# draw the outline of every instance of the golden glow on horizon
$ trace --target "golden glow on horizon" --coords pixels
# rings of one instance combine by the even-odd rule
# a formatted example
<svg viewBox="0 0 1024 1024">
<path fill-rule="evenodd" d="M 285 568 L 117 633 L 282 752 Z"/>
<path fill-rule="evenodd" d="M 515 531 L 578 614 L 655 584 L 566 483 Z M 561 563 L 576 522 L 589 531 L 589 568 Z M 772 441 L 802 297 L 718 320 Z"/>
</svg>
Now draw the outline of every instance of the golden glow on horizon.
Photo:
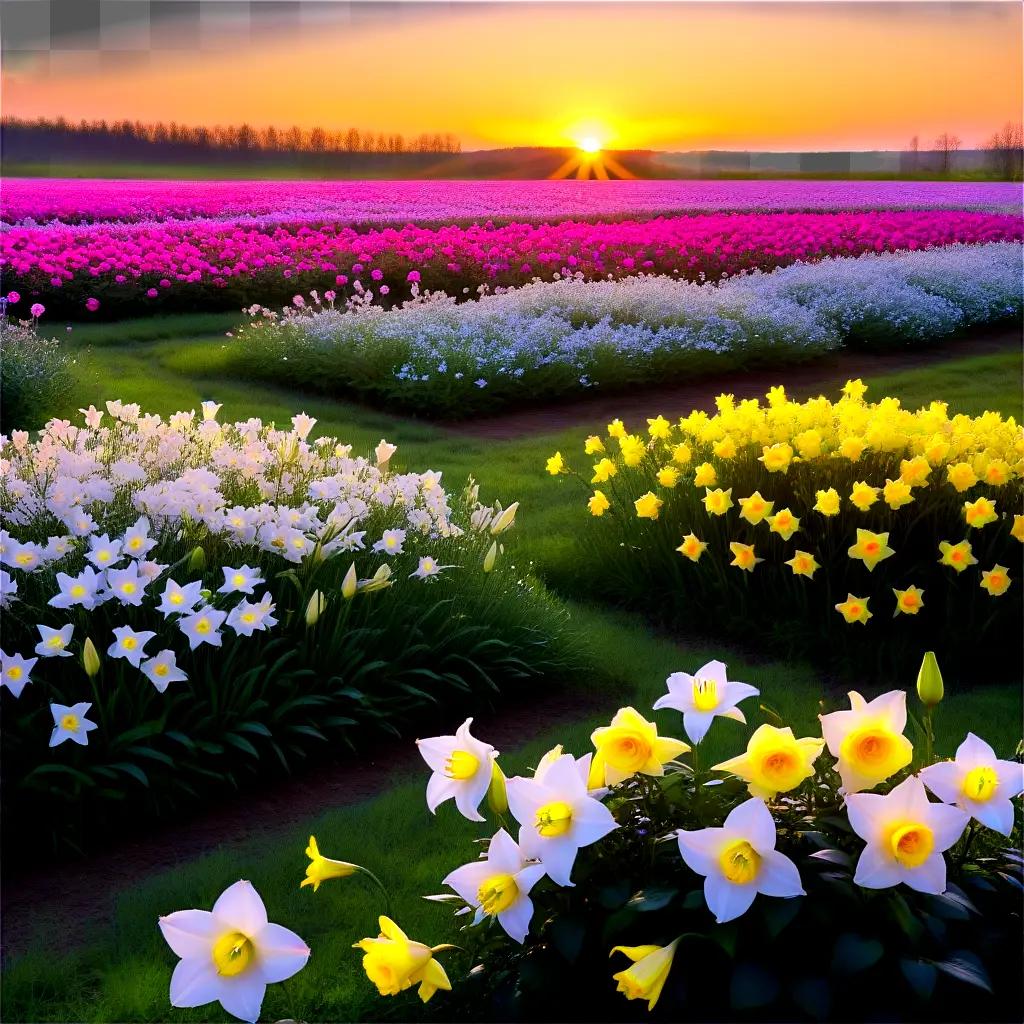
<svg viewBox="0 0 1024 1024">
<path fill-rule="evenodd" d="M 902 149 L 914 134 L 924 149 L 944 130 L 958 134 L 969 149 L 1006 121 L 1019 119 L 1021 104 L 1021 6 L 1012 4 L 890 4 L 700 4 L 625 5 L 537 4 L 455 5 L 420 19 L 397 16 L 359 27 L 303 32 L 217 51 L 152 50 L 132 62 L 105 63 L 96 52 L 55 50 L 5 60 L 3 83 L 6 115 L 155 120 L 200 124 L 311 125 L 402 133 L 455 132 L 465 149 L 527 145 L 608 149 Z"/>
<path fill-rule="evenodd" d="M 579 143 L 579 149 L 585 154 L 593 155 L 599 153 L 602 147 L 598 139 L 592 136 L 588 136 L 581 139 Z"/>
</svg>

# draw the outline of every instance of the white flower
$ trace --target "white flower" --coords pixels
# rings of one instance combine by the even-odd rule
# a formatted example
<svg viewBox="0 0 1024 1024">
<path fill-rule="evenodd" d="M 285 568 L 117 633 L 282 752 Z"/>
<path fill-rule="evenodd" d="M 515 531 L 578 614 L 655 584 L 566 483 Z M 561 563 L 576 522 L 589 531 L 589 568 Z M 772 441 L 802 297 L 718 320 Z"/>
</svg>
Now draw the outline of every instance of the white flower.
<svg viewBox="0 0 1024 1024">
<path fill-rule="evenodd" d="M 138 562 L 131 561 L 125 568 L 107 570 L 107 583 L 110 593 L 118 599 L 122 604 L 132 606 L 141 606 L 146 587 L 150 581 L 140 575 Z"/>
<path fill-rule="evenodd" d="M 44 550 L 41 545 L 33 542 L 18 543 L 14 542 L 3 552 L 3 561 L 11 567 L 27 572 L 32 572 L 42 564 L 45 554 Z"/>
<path fill-rule="evenodd" d="M 111 541 L 107 534 L 90 538 L 90 550 L 85 557 L 100 569 L 105 569 L 117 563 L 122 558 L 122 542 L 118 540 Z"/>
<path fill-rule="evenodd" d="M 419 752 L 432 771 L 426 790 L 427 807 L 433 814 L 442 802 L 452 798 L 461 814 L 471 821 L 484 821 L 477 809 L 490 784 L 494 761 L 499 754 L 493 747 L 478 740 L 470 734 L 472 718 L 468 718 L 458 729 L 455 735 L 440 736 L 416 741 Z"/>
<path fill-rule="evenodd" d="M 92 429 L 96 429 L 100 424 L 104 413 L 98 410 L 91 404 L 88 409 L 79 409 L 78 411 L 83 414 L 86 426 Z"/>
<path fill-rule="evenodd" d="M 122 542 L 122 551 L 133 559 L 142 559 L 157 543 L 156 539 L 149 536 L 150 522 L 146 516 L 141 516 L 134 525 L 125 532 Z"/>
<path fill-rule="evenodd" d="M 306 966 L 311 951 L 297 934 L 279 925 L 270 923 L 262 900 L 249 881 L 240 881 L 225 889 L 210 912 L 195 909 L 179 911 L 160 918 L 159 925 L 165 940 L 180 960 L 172 975 L 169 992 L 171 1005 L 180 1008 L 196 1007 L 218 1001 L 225 1011 L 244 1021 L 258 1021 L 267 984 L 282 982 Z"/>
<path fill-rule="evenodd" d="M 50 536 L 44 551 L 45 559 L 50 562 L 59 560 L 69 553 L 72 549 L 72 538 L 65 536 Z"/>
<path fill-rule="evenodd" d="M 432 556 L 423 556 L 419 558 L 417 569 L 409 576 L 425 579 L 437 576 L 444 569 L 453 567 L 451 566 L 440 566 Z"/>
<path fill-rule="evenodd" d="M 201 403 L 201 408 L 204 421 L 215 421 L 222 405 L 213 401 L 205 401 Z"/>
<path fill-rule="evenodd" d="M 474 924 L 478 924 L 485 916 L 493 916 L 513 940 L 524 943 L 533 913 L 533 904 L 529 896 L 531 889 L 544 875 L 544 866 L 537 864 L 528 864 L 516 843 L 502 828 L 490 839 L 486 859 L 458 867 L 443 880 L 443 884 L 450 886 L 475 910 Z"/>
<path fill-rule="evenodd" d="M 8 572 L 4 570 L 0 570 L 0 608 L 6 608 L 16 597 L 18 590 L 18 584 Z"/>
<path fill-rule="evenodd" d="M 111 658 L 124 658 L 136 668 L 140 667 L 141 662 L 145 655 L 144 647 L 156 634 L 152 631 L 134 631 L 130 626 L 122 626 L 112 630 L 116 640 L 109 647 L 107 653 Z"/>
<path fill-rule="evenodd" d="M 176 664 L 176 656 L 172 650 L 166 649 L 159 652 L 153 657 L 143 662 L 139 667 L 159 692 L 164 693 L 171 682 L 186 681 L 188 677 Z"/>
<path fill-rule="evenodd" d="M 65 573 L 56 573 L 56 579 L 59 589 L 59 593 L 49 600 L 48 605 L 57 608 L 67 608 L 73 605 L 80 605 L 88 610 L 94 608 L 98 602 L 99 592 L 104 582 L 104 575 L 95 571 L 91 565 L 87 565 L 78 576 L 72 577 Z"/>
<path fill-rule="evenodd" d="M 226 612 L 205 606 L 178 621 L 178 625 L 181 630 L 189 639 L 190 648 L 194 650 L 203 643 L 218 647 L 222 645 L 222 637 L 219 631 L 227 616 Z"/>
<path fill-rule="evenodd" d="M 241 593 L 252 595 L 256 586 L 265 582 L 257 570 L 243 564 L 240 568 L 222 567 L 224 576 L 224 583 L 218 589 L 218 593 Z"/>
<path fill-rule="evenodd" d="M 377 466 L 382 469 L 386 466 L 397 449 L 397 446 L 388 442 L 382 438 L 375 449 L 375 454 Z"/>
<path fill-rule="evenodd" d="M 406 531 L 399 529 L 390 529 L 383 532 L 380 540 L 375 542 L 372 549 L 376 552 L 382 552 L 389 555 L 396 555 L 403 552 L 403 547 L 406 536 Z"/>
<path fill-rule="evenodd" d="M 72 623 L 68 623 L 60 629 L 54 629 L 41 624 L 36 626 L 42 640 L 35 646 L 35 653 L 42 657 L 71 657 L 71 652 L 65 649 L 73 636 L 74 627 Z"/>
<path fill-rule="evenodd" d="M 719 924 L 735 919 L 747 911 L 758 893 L 787 898 L 804 894 L 798 870 L 793 862 L 775 849 L 776 825 L 764 802 L 758 798 L 750 798 L 732 810 L 721 828 L 707 828 L 697 831 L 680 830 L 677 834 L 681 856 L 690 868 L 705 877 L 704 892 L 707 904 Z"/>
<path fill-rule="evenodd" d="M 30 676 L 38 658 L 26 659 L 19 654 L 8 654 L 0 649 L 0 685 L 6 685 L 15 698 L 19 697 L 25 685 L 31 681 Z"/>
<path fill-rule="evenodd" d="M 672 708 L 683 714 L 685 730 L 692 743 L 701 743 L 716 716 L 726 717 L 745 724 L 745 715 L 736 705 L 746 698 L 759 695 L 759 690 L 747 684 L 728 680 L 726 665 L 716 659 L 702 666 L 693 676 L 683 672 L 672 673 L 667 680 L 668 693 L 655 701 L 654 709 Z"/>
<path fill-rule="evenodd" d="M 78 744 L 83 746 L 88 744 L 87 733 L 97 728 L 96 724 L 84 717 L 92 705 L 88 702 L 83 702 L 70 706 L 66 706 L 54 703 L 49 704 L 53 718 L 54 726 L 49 742 L 51 748 L 69 739 Z"/>
<path fill-rule="evenodd" d="M 172 579 L 168 580 L 157 609 L 166 616 L 174 613 L 183 614 L 191 613 L 195 607 L 202 599 L 202 581 L 188 583 L 182 586 Z"/>
<path fill-rule="evenodd" d="M 580 768 L 572 754 L 564 754 L 544 763 L 542 773 L 532 779 L 518 777 L 507 780 L 506 786 L 509 808 L 520 825 L 519 843 L 525 857 L 540 860 L 546 873 L 557 885 L 572 886 L 570 876 L 578 850 L 599 840 L 618 826 L 608 808 L 588 794 L 585 774 L 581 775 Z M 589 756 L 583 770 L 589 774 Z"/>
<path fill-rule="evenodd" d="M 1024 790 L 1024 765 L 1018 762 L 997 759 L 992 747 L 973 733 L 969 733 L 958 749 L 954 760 L 937 763 L 922 769 L 920 777 L 926 786 L 945 803 L 954 804 L 982 824 L 1007 836 L 1011 834 L 1014 818 L 1013 799 Z"/>
<path fill-rule="evenodd" d="M 238 635 L 251 636 L 254 631 L 264 631 L 268 628 L 267 615 L 267 605 L 263 603 L 254 603 L 244 599 L 231 610 L 226 619 L 226 625 L 235 631 Z"/>
<path fill-rule="evenodd" d="M 304 441 L 308 436 L 317 420 L 309 416 L 303 412 L 292 417 L 291 420 L 295 433 L 299 439 Z"/>
<path fill-rule="evenodd" d="M 851 827 L 867 844 L 857 863 L 854 880 L 857 885 L 872 889 L 888 888 L 903 882 L 917 891 L 941 895 L 946 889 L 946 864 L 942 854 L 959 839 L 969 819 L 968 813 L 950 805 L 930 802 L 923 782 L 913 775 L 885 795 L 862 793 L 847 796 L 846 805 Z"/>
</svg>

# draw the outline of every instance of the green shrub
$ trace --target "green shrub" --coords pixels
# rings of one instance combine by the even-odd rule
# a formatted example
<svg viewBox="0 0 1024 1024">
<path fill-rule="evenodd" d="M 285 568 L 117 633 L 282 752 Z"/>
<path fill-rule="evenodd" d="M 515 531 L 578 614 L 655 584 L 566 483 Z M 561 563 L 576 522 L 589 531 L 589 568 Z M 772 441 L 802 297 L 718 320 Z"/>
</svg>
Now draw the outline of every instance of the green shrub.
<svg viewBox="0 0 1024 1024">
<path fill-rule="evenodd" d="M 72 355 L 56 339 L 39 337 L 34 327 L 0 318 L 0 431 L 7 433 L 12 430 L 40 427 L 65 398 L 74 383 Z"/>
</svg>

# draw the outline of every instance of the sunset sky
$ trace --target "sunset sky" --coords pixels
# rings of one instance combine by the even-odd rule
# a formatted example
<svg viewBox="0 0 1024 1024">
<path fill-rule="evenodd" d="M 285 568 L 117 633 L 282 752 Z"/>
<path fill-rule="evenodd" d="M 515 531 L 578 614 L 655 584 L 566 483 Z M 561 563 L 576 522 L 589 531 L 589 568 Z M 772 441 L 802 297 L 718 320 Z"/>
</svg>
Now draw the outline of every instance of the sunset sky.
<svg viewBox="0 0 1024 1024">
<path fill-rule="evenodd" d="M 1020 119 L 1022 9 L 1020 3 L 494 3 L 362 4 L 300 0 L 1 0 L 4 115 L 228 123 L 347 127 L 404 133 L 453 132 L 467 149 L 514 145 L 572 145 L 589 136 L 611 148 L 782 150 L 903 148 L 915 133 L 926 149 L 940 131 L 953 131 L 972 147 L 1008 119 Z"/>
</svg>

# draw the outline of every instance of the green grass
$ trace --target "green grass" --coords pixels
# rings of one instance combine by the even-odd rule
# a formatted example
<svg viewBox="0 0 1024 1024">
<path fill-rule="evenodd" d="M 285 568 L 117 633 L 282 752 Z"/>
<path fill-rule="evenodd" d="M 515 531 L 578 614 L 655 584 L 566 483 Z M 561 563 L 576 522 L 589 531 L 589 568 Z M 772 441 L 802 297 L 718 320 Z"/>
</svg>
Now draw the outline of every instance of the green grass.
<svg viewBox="0 0 1024 1024">
<path fill-rule="evenodd" d="M 379 875 L 390 890 L 394 916 L 413 936 L 433 943 L 458 940 L 448 908 L 419 899 L 441 890 L 440 878 L 476 853 L 469 840 L 489 833 L 460 819 L 448 803 L 433 820 L 424 806 L 425 769 L 397 771 L 382 762 L 390 786 L 385 794 L 357 805 L 328 810 L 314 820 L 192 861 L 156 877 L 136 880 L 130 862 L 124 865 L 126 884 L 112 925 L 92 928 L 88 945 L 61 956 L 60 919 L 40 920 L 37 946 L 7 966 L 0 1005 L 2 1019 L 33 1021 L 191 1021 L 228 1019 L 215 1007 L 179 1012 L 168 1007 L 167 988 L 174 959 L 156 928 L 157 915 L 188 907 L 209 907 L 224 886 L 242 877 L 252 880 L 268 904 L 271 918 L 299 932 L 314 949 L 309 967 L 287 983 L 269 988 L 263 1018 L 357 1020 L 389 1012 L 404 1020 L 419 1013 L 415 995 L 406 994 L 397 1005 L 382 1002 L 362 973 L 352 941 L 374 932 L 382 901 L 358 877 L 326 884 L 317 895 L 297 888 L 306 864 L 303 852 L 309 833 L 315 832 L 326 855 L 363 863 Z M 502 442 L 467 439 L 432 426 L 343 403 L 225 379 L 219 368 L 228 341 L 194 319 L 178 325 L 193 336 L 177 341 L 168 324 L 93 326 L 90 346 L 80 351 L 81 386 L 61 414 L 74 416 L 78 407 L 117 397 L 165 414 L 214 396 L 232 419 L 256 415 L 282 422 L 301 409 L 319 418 L 319 428 L 367 449 L 383 435 L 398 443 L 403 466 L 442 469 L 453 486 L 472 472 L 481 483 L 482 497 L 522 501 L 513 557 L 531 563 L 552 581 L 571 581 L 574 566 L 588 554 L 580 539 L 586 520 L 579 490 L 543 474 L 543 459 L 556 448 L 574 451 L 593 424 L 585 423 L 559 434 Z M 588 748 L 590 731 L 627 702 L 647 712 L 671 671 L 695 668 L 713 656 L 727 661 L 733 676 L 760 686 L 764 697 L 802 734 L 815 731 L 824 685 L 814 670 L 802 664 L 759 663 L 725 645 L 682 644 L 654 634 L 639 618 L 571 604 L 573 622 L 589 646 L 594 671 L 579 718 L 543 726 L 524 719 L 523 744 L 503 753 L 502 764 L 510 775 L 525 770 L 555 741 L 580 754 Z M 977 413 L 988 407 L 1019 415 L 1020 355 L 955 358 L 942 365 L 869 380 L 874 397 L 890 392 L 915 407 L 942 396 L 954 411 Z M 1004 757 L 1010 755 L 1019 737 L 1022 702 L 1019 688 L 971 688 L 975 680 L 946 678 L 948 695 L 937 720 L 938 750 L 949 754 L 968 729 L 986 737 Z M 721 720 L 709 735 L 707 757 L 723 758 L 739 750 L 750 730 Z M 680 735 L 679 716 L 666 712 L 655 715 L 663 732 Z M 448 953 L 453 979 L 469 965 Z M 892 680 L 913 692 L 913 679 Z M 74 345 L 89 337 L 76 330 Z M 762 718 L 751 708 L 751 726 Z M 842 696 L 828 691 L 834 705 Z"/>
<path fill-rule="evenodd" d="M 314 951 L 308 967 L 289 982 L 269 988 L 263 1019 L 360 1020 L 391 1010 L 403 1021 L 418 1014 L 419 1001 L 409 992 L 397 1008 L 386 1006 L 362 974 L 359 956 L 350 943 L 375 931 L 376 916 L 385 910 L 379 894 L 357 877 L 326 883 L 317 895 L 298 888 L 306 863 L 303 853 L 309 833 L 315 833 L 324 854 L 364 864 L 382 878 L 390 893 L 393 917 L 414 937 L 433 944 L 460 941 L 449 907 L 422 901 L 421 896 L 442 891 L 440 881 L 448 871 L 476 856 L 472 840 L 490 834 L 494 826 L 467 823 L 446 803 L 432 819 L 425 807 L 426 766 L 398 773 L 382 762 L 379 770 L 389 773 L 390 791 L 367 802 L 322 813 L 311 821 L 200 859 L 128 886 L 119 901 L 113 926 L 96 929 L 88 945 L 67 956 L 54 955 L 56 921 L 40 921 L 39 947 L 12 963 L 4 975 L 2 1014 L 7 1021 L 216 1021 L 230 1019 L 215 1007 L 179 1012 L 168 1007 L 167 988 L 174 959 L 155 926 L 158 915 L 193 906 L 208 908 L 222 889 L 241 877 L 252 881 L 266 902 L 271 918 L 299 932 Z M 775 663 L 754 664 L 715 645 L 681 646 L 655 636 L 636 619 L 573 605 L 573 619 L 589 641 L 597 672 L 588 696 L 592 710 L 567 723 L 524 727 L 523 744 L 502 754 L 501 762 L 507 774 L 524 773 L 556 741 L 577 754 L 589 748 L 589 733 L 627 702 L 655 718 L 664 734 L 681 735 L 681 720 L 675 712 L 648 712 L 670 671 L 696 667 L 713 657 L 725 657 L 732 676 L 754 683 L 801 736 L 816 732 L 820 682 L 807 666 Z M 950 754 L 967 728 L 978 730 L 1005 754 L 1013 750 L 1021 708 L 1019 694 L 1012 708 L 1006 694 L 988 691 L 972 696 L 947 679 L 949 694 L 937 717 L 938 750 Z M 702 756 L 718 760 L 740 751 L 750 730 L 722 719 L 710 731 Z M 471 964 L 451 953 L 445 956 L 454 980 Z M 751 728 L 763 716 L 748 702 Z"/>
</svg>

